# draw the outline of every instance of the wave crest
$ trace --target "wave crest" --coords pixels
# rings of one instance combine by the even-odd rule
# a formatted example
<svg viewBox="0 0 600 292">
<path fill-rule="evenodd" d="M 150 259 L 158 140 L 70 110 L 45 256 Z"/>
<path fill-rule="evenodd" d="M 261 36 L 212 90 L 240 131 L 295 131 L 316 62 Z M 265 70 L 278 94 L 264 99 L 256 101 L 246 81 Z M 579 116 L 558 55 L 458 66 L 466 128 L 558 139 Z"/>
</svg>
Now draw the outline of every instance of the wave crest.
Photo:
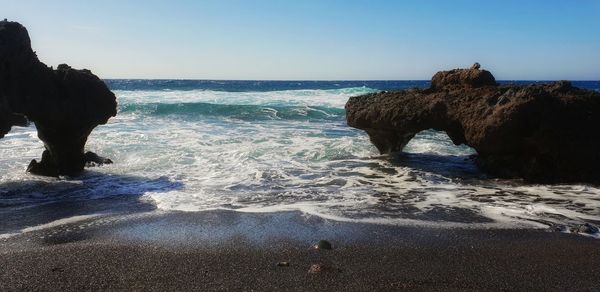
<svg viewBox="0 0 600 292">
<path fill-rule="evenodd" d="M 294 120 L 338 120 L 343 119 L 345 113 L 343 109 L 318 106 L 278 106 L 244 105 L 216 104 L 199 102 L 197 103 L 177 103 L 171 104 L 159 103 L 125 104 L 120 106 L 120 113 L 140 113 L 145 115 L 158 116 L 177 116 L 189 118 L 211 116 L 215 116 L 232 118 L 244 120 L 271 120 L 275 119 Z"/>
<path fill-rule="evenodd" d="M 316 106 L 336 108 L 343 108 L 349 97 L 374 92 L 377 90 L 365 87 L 357 87 L 329 90 L 294 90 L 259 92 L 234 92 L 203 90 L 174 91 L 168 90 L 142 90 L 128 91 L 118 90 L 114 92 L 118 97 L 120 104 L 133 104 L 156 103 L 174 104 L 177 103 L 204 103 L 234 105 L 252 105 L 275 106 Z"/>
</svg>

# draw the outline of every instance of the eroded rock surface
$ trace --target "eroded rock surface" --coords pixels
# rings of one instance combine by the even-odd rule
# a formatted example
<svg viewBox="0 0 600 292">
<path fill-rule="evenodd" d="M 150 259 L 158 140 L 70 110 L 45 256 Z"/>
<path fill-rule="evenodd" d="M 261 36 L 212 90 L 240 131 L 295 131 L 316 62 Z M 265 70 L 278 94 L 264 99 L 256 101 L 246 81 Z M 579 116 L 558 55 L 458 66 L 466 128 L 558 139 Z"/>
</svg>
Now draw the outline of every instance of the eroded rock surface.
<svg viewBox="0 0 600 292">
<path fill-rule="evenodd" d="M 34 122 L 38 132 L 38 136 L 44 143 L 46 149 L 40 162 L 33 160 L 27 169 L 32 173 L 51 176 L 79 174 L 90 159 L 97 163 L 111 161 L 94 154 L 84 154 L 84 148 L 88 136 L 96 126 L 107 122 L 109 118 L 116 115 L 116 97 L 100 79 L 88 70 L 77 70 L 62 64 L 55 70 L 40 62 L 31 47 L 28 31 L 17 22 L 0 21 L 0 138 L 10 131 L 11 127 L 27 125 L 29 121 Z"/>
<path fill-rule="evenodd" d="M 598 182 L 600 178 L 600 93 L 574 87 L 567 80 L 546 84 L 516 85 L 498 85 L 490 72 L 481 69 L 476 63 L 472 68 L 438 72 L 433 77 L 431 87 L 427 89 L 414 89 L 395 92 L 383 92 L 353 97 L 346 103 L 347 119 L 349 126 L 365 130 L 369 135 L 371 140 L 381 153 L 399 152 L 420 131 L 430 129 L 445 131 L 455 144 L 465 144 L 477 150 L 477 163 L 484 171 L 500 177 L 521 177 L 532 181 L 551 182 Z"/>
</svg>

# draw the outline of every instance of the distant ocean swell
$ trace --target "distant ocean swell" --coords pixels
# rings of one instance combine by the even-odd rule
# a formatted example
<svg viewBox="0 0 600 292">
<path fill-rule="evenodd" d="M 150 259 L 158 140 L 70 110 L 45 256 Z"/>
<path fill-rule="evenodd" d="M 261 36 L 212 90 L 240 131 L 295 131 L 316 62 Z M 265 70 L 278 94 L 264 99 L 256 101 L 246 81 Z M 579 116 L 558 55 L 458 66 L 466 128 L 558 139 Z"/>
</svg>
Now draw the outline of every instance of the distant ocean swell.
<svg viewBox="0 0 600 292">
<path fill-rule="evenodd" d="M 157 103 L 135 104 L 123 104 L 119 106 L 119 112 L 123 114 L 134 113 L 157 116 L 178 116 L 188 118 L 196 118 L 208 116 L 219 116 L 237 119 L 246 120 L 283 119 L 296 120 L 311 120 L 315 119 L 336 120 L 344 119 L 344 110 L 339 108 L 334 108 L 319 106 L 272 106 L 215 104 L 198 102 L 200 103 L 177 103 L 173 104 Z"/>
</svg>

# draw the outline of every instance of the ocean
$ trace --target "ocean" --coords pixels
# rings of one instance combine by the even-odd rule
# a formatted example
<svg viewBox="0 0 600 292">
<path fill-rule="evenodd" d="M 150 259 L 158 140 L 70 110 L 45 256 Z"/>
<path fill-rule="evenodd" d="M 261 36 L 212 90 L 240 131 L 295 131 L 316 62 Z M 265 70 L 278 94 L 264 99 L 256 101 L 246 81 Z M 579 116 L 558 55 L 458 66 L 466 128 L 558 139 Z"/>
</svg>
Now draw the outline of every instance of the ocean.
<svg viewBox="0 0 600 292">
<path fill-rule="evenodd" d="M 105 80 L 118 99 L 118 115 L 106 124 L 96 128 L 89 138 L 86 149 L 112 159 L 115 164 L 88 169 L 81 177 L 44 178 L 24 173 L 29 161 L 41 157 L 44 145 L 36 137 L 35 127 L 14 128 L 0 143 L 0 237 L 97 215 L 179 211 L 194 212 L 219 209 L 246 212 L 300 211 L 307 216 L 316 216 L 333 220 L 385 224 L 472 228 L 537 228 L 550 229 L 577 226 L 584 223 L 600 224 L 600 187 L 580 184 L 541 185 L 491 178 L 480 172 L 469 157 L 476 152 L 464 145 L 456 146 L 441 132 L 423 131 L 410 142 L 402 154 L 380 156 L 364 132 L 346 125 L 344 107 L 348 97 L 382 90 L 393 90 L 429 86 L 429 81 L 222 81 L 200 80 Z M 600 90 L 600 81 L 578 81 L 575 86 Z M 528 83 L 533 81 L 512 81 L 518 83 Z"/>
</svg>

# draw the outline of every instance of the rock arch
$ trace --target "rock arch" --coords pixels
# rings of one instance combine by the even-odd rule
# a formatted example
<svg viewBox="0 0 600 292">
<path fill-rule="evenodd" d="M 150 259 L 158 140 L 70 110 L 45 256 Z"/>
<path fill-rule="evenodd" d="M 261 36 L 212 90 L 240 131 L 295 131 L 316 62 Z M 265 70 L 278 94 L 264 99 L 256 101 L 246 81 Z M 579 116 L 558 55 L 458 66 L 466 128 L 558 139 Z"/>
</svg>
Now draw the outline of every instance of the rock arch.
<svg viewBox="0 0 600 292">
<path fill-rule="evenodd" d="M 477 64 L 469 69 L 457 69 L 439 72 L 433 76 L 430 88 L 374 93 L 350 98 L 346 105 L 347 121 L 350 126 L 365 130 L 373 143 L 381 153 L 400 152 L 415 134 L 426 129 L 445 131 L 455 144 L 465 144 L 475 149 L 478 154 L 477 163 L 484 171 L 502 177 L 522 177 L 533 181 L 554 182 L 577 181 L 596 182 L 600 180 L 600 105 L 600 93 L 573 87 L 570 82 L 562 81 L 546 84 L 516 85 L 498 85 L 490 72 L 483 70 Z"/>
<path fill-rule="evenodd" d="M 475 149 L 464 144 L 455 144 L 449 136 L 443 131 L 439 131 L 432 129 L 428 129 L 417 133 L 407 144 L 403 149 L 403 152 L 417 154 L 428 154 L 442 156 L 448 155 L 449 156 L 471 156 L 477 154 Z"/>
</svg>

